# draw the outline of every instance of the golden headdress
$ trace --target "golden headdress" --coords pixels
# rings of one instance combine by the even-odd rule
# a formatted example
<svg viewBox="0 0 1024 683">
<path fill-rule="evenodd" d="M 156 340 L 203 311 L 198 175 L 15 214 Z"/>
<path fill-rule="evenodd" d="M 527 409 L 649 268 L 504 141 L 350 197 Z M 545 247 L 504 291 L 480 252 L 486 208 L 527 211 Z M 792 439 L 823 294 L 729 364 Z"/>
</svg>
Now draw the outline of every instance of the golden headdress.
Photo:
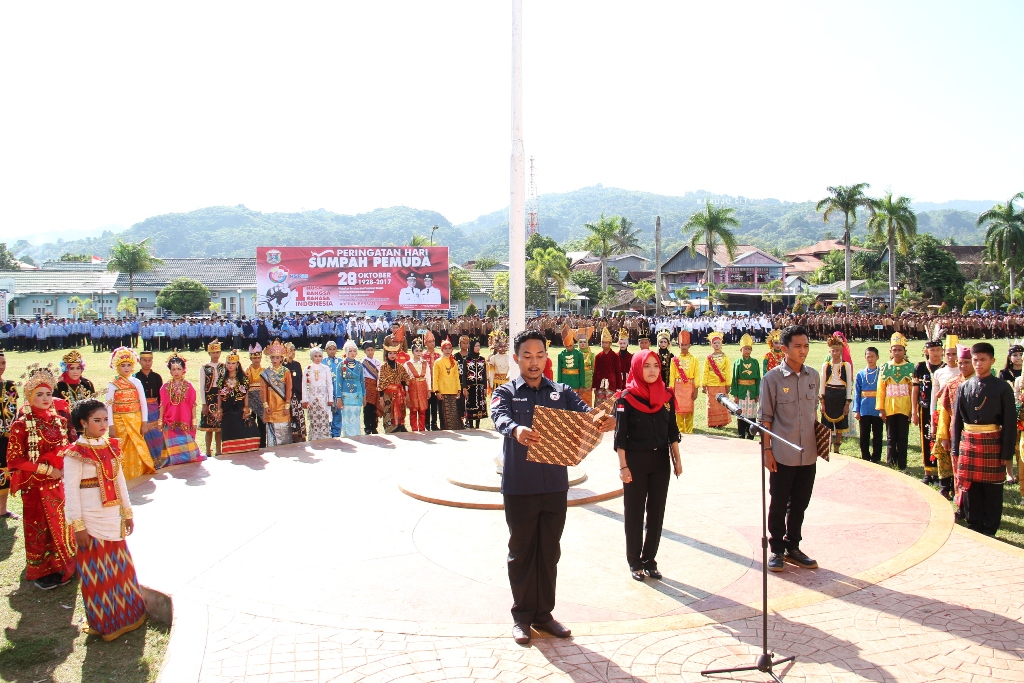
<svg viewBox="0 0 1024 683">
<path fill-rule="evenodd" d="M 83 372 L 85 369 L 85 362 L 81 353 L 77 350 L 73 350 L 63 356 L 60 365 L 60 369 L 62 373 L 67 372 L 69 366 L 76 363 L 81 364 Z"/>
<path fill-rule="evenodd" d="M 169 369 L 174 364 L 180 365 L 183 369 L 187 369 L 187 364 L 185 358 L 180 355 L 176 351 L 167 358 L 166 365 Z"/>
<path fill-rule="evenodd" d="M 264 350 L 264 354 L 271 357 L 276 356 L 284 357 L 286 354 L 286 349 L 277 338 Z"/>
<path fill-rule="evenodd" d="M 714 331 L 708 334 L 708 344 L 712 343 L 716 338 L 720 341 L 724 341 L 724 334 L 719 331 Z"/>
<path fill-rule="evenodd" d="M 745 333 L 741 338 L 740 343 L 740 348 L 747 347 L 753 348 L 753 339 L 749 333 Z"/>
<path fill-rule="evenodd" d="M 214 338 L 207 346 L 207 352 L 210 353 L 221 352 L 222 348 L 222 345 L 220 341 Z"/>
<path fill-rule="evenodd" d="M 629 330 L 625 327 L 620 327 L 618 335 L 619 341 L 624 339 L 628 341 L 629 337 Z"/>
<path fill-rule="evenodd" d="M 424 345 L 423 338 L 418 336 L 419 337 L 414 338 L 411 344 L 411 350 L 417 350 L 421 352 L 424 350 Z"/>
<path fill-rule="evenodd" d="M 659 342 L 663 339 L 670 342 L 671 340 L 671 335 L 669 331 L 665 329 L 663 329 L 657 333 L 657 341 Z"/>
<path fill-rule="evenodd" d="M 948 334 L 945 338 L 945 349 L 956 349 L 959 342 L 958 335 Z"/>
<path fill-rule="evenodd" d="M 496 330 L 491 334 L 492 338 L 489 345 L 491 348 L 500 353 L 504 353 L 508 348 L 508 337 L 504 331 L 500 330 Z"/>
<path fill-rule="evenodd" d="M 23 386 L 24 395 L 26 400 L 30 401 L 32 393 L 41 386 L 45 386 L 52 390 L 56 388 L 57 380 L 50 365 L 43 367 L 36 364 L 28 365 L 27 372 L 21 377 L 24 379 Z"/>
<path fill-rule="evenodd" d="M 601 342 L 602 344 L 606 342 L 611 343 L 613 339 L 609 329 L 607 327 L 603 327 L 601 335 Z"/>
<path fill-rule="evenodd" d="M 778 342 L 781 338 L 781 332 L 777 329 L 773 329 L 767 336 L 766 343 L 770 350 L 774 350 L 774 344 Z"/>
<path fill-rule="evenodd" d="M 905 348 L 907 344 L 907 340 L 905 336 L 900 333 L 896 332 L 891 336 L 890 343 L 890 347 L 899 345 Z"/>
<path fill-rule="evenodd" d="M 110 368 L 116 370 L 121 364 L 130 363 L 134 366 L 140 360 L 134 350 L 123 346 L 114 350 L 111 355 L 110 364 Z"/>
<path fill-rule="evenodd" d="M 240 357 L 239 353 L 237 349 L 232 349 L 226 358 L 226 362 L 231 362 L 240 363 Z M 312 354 L 312 348 L 311 351 Z"/>
</svg>

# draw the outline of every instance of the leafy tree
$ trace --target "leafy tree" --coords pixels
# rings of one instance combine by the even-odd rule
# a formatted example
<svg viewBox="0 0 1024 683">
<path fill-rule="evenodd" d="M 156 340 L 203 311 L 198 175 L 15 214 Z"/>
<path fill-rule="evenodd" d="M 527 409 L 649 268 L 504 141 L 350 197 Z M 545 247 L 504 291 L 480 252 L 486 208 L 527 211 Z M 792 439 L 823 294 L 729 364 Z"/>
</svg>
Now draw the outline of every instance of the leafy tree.
<svg viewBox="0 0 1024 683">
<path fill-rule="evenodd" d="M 846 290 L 849 291 L 851 278 L 851 232 L 856 223 L 856 215 L 857 209 L 862 207 L 871 210 L 872 206 L 872 200 L 864 194 L 864 190 L 871 186 L 867 183 L 859 183 L 849 186 L 831 186 L 827 188 L 830 196 L 819 201 L 816 205 L 815 210 L 823 213 L 823 221 L 827 223 L 831 215 L 836 212 L 841 212 L 844 216 L 844 224 L 843 241 L 845 245 L 845 280 Z"/>
<path fill-rule="evenodd" d="M 20 270 L 17 260 L 13 252 L 9 250 L 6 244 L 0 244 L 0 271 L 16 271 Z"/>
<path fill-rule="evenodd" d="M 414 247 L 424 247 L 430 245 L 430 238 L 426 236 L 419 235 L 413 234 L 407 246 Z"/>
<path fill-rule="evenodd" d="M 565 253 L 566 249 L 559 245 L 553 238 L 542 235 L 538 232 L 530 235 L 527 240 L 526 245 L 526 253 L 528 259 L 533 253 L 535 249 L 543 249 L 554 248 Z"/>
<path fill-rule="evenodd" d="M 691 254 L 695 254 L 697 246 L 703 244 L 706 250 L 707 269 L 706 280 L 709 287 L 714 283 L 713 271 L 715 254 L 718 246 L 725 246 L 730 261 L 735 259 L 738 242 L 731 228 L 740 228 L 741 224 L 735 217 L 735 209 L 730 207 L 717 207 L 708 199 L 703 210 L 692 214 L 682 227 L 683 235 L 690 235 L 689 246 Z"/>
<path fill-rule="evenodd" d="M 164 262 L 152 255 L 148 237 L 136 243 L 126 242 L 119 238 L 111 248 L 107 269 L 112 272 L 128 273 L 129 282 L 129 296 L 134 299 L 134 275 L 152 271 Z M 205 305 L 191 309 L 188 312 L 204 309 Z M 177 309 L 169 308 L 177 313 Z M 207 300 L 209 295 L 207 290 Z"/>
<path fill-rule="evenodd" d="M 725 304 L 727 301 L 727 295 L 724 293 L 725 285 L 723 284 L 716 285 L 709 282 L 708 287 L 708 300 L 709 306 L 713 306 Z"/>
<path fill-rule="evenodd" d="M 73 296 L 68 299 L 68 304 L 72 306 L 76 320 L 80 316 L 84 316 L 88 314 L 96 314 L 92 307 L 93 301 L 91 298 L 83 298 L 79 296 Z"/>
<path fill-rule="evenodd" d="M 639 228 L 634 229 L 631 221 L 624 217 L 620 217 L 619 224 L 614 236 L 615 249 L 618 254 L 628 254 L 637 252 L 642 250 L 640 239 L 642 233 Z"/>
<path fill-rule="evenodd" d="M 593 304 L 599 300 L 601 283 L 597 274 L 590 271 L 581 269 L 573 271 L 570 276 L 570 282 L 583 290 L 583 295 Z"/>
<path fill-rule="evenodd" d="M 532 258 L 527 267 L 532 278 L 545 285 L 552 282 L 556 287 L 556 312 L 557 314 L 558 299 L 563 295 L 570 276 L 568 265 L 565 255 L 557 249 L 549 247 L 547 250 L 537 249 L 532 253 Z"/>
<path fill-rule="evenodd" d="M 774 313 L 773 307 L 775 302 L 781 302 L 781 295 L 784 289 L 784 283 L 780 280 L 772 280 L 772 281 L 760 284 L 760 289 L 762 293 L 761 299 L 770 303 L 770 314 Z"/>
<path fill-rule="evenodd" d="M 917 225 L 917 217 L 910 205 L 911 199 L 903 195 L 894 200 L 890 190 L 883 199 L 873 201 L 873 213 L 868 223 L 868 227 L 879 240 L 884 239 L 887 245 L 889 256 L 889 273 L 888 278 L 891 305 L 894 301 L 896 282 L 896 250 L 905 255 L 910 251 L 910 246 L 916 235 Z M 849 280 L 846 285 L 849 289 Z"/>
<path fill-rule="evenodd" d="M 922 234 L 915 239 L 910 255 L 917 289 L 933 301 L 949 301 L 960 302 L 965 295 L 966 280 L 959 268 L 953 255 L 944 249 L 937 239 L 930 235 Z"/>
<path fill-rule="evenodd" d="M 157 294 L 156 305 L 177 314 L 187 314 L 207 309 L 210 297 L 210 290 L 200 282 L 193 279 L 181 277 L 173 280 Z"/>
<path fill-rule="evenodd" d="M 829 284 L 840 281 L 843 277 L 845 265 L 842 252 L 837 251 L 833 251 L 826 254 L 822 259 L 822 265 L 815 270 L 811 278 L 813 284 Z"/>
<path fill-rule="evenodd" d="M 486 318 L 493 319 L 499 316 L 498 312 L 493 304 L 492 306 L 489 306 L 485 314 Z"/>
<path fill-rule="evenodd" d="M 449 270 L 449 298 L 451 302 L 462 301 L 469 299 L 469 294 L 475 286 L 466 270 L 453 265 Z"/>
<path fill-rule="evenodd" d="M 503 311 L 507 311 L 509 304 L 509 272 L 499 272 L 494 279 L 494 287 L 492 296 L 498 303 L 499 308 Z"/>
<path fill-rule="evenodd" d="M 464 314 L 468 316 L 473 316 L 478 314 L 478 310 L 474 303 L 470 301 L 465 310 Z"/>
<path fill-rule="evenodd" d="M 636 283 L 632 286 L 633 292 L 635 297 L 643 302 L 644 313 L 645 317 L 647 313 L 647 308 L 650 301 L 655 298 L 656 294 L 654 284 L 649 281 L 646 280 Z"/>
<path fill-rule="evenodd" d="M 83 254 L 77 254 L 66 252 L 59 257 L 59 261 L 64 262 L 75 262 L 90 263 L 92 259 L 91 255 Z"/>
<path fill-rule="evenodd" d="M 209 309 L 210 313 L 215 315 L 221 311 L 222 305 L 220 302 L 212 302 L 212 300 L 209 304 Z"/>
<path fill-rule="evenodd" d="M 619 224 L 615 217 L 607 218 L 601 213 L 600 221 L 585 223 L 584 227 L 591 233 L 587 239 L 587 249 L 599 256 L 601 263 L 601 283 L 602 291 L 608 287 L 608 274 L 607 261 L 608 257 L 616 254 L 616 235 Z"/>
<path fill-rule="evenodd" d="M 858 312 L 859 308 L 855 302 L 854 297 L 851 292 L 844 290 L 837 292 L 836 303 L 841 303 L 847 312 Z"/>
<path fill-rule="evenodd" d="M 126 313 L 130 315 L 134 315 L 137 314 L 138 308 L 138 300 L 130 297 L 126 297 L 119 300 L 116 311 Z"/>
<path fill-rule="evenodd" d="M 985 243 L 989 257 L 1001 266 L 1005 267 L 1009 275 L 1009 286 L 1012 304 L 1016 282 L 1015 273 L 1024 261 L 1024 210 L 1015 210 L 1014 201 L 1024 199 L 1024 191 L 1013 196 L 1004 204 L 998 204 L 978 216 L 977 223 L 978 228 L 986 226 Z"/>
<path fill-rule="evenodd" d="M 968 306 L 976 309 L 983 295 L 982 292 L 983 284 L 977 279 L 966 283 L 963 295 L 965 309 L 972 310 Z"/>
<path fill-rule="evenodd" d="M 474 269 L 480 271 L 485 271 L 495 267 L 495 266 L 499 265 L 499 261 L 492 257 L 481 257 L 474 262 Z"/>
</svg>

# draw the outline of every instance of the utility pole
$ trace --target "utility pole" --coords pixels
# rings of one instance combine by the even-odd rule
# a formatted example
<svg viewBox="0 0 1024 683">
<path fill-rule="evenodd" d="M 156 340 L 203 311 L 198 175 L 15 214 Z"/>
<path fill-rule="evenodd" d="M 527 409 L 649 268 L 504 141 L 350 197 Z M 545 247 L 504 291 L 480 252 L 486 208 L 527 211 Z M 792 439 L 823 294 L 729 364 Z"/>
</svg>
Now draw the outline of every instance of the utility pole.
<svg viewBox="0 0 1024 683">
<path fill-rule="evenodd" d="M 660 216 L 656 216 L 654 237 L 655 243 L 655 287 L 656 291 L 655 314 L 659 316 L 663 294 L 663 290 L 661 264 L 661 227 Z"/>
<path fill-rule="evenodd" d="M 525 294 L 526 288 L 525 267 L 525 221 L 526 215 L 525 198 L 525 156 L 523 139 L 522 110 L 522 0 L 512 0 L 512 137 L 510 171 L 509 244 L 510 253 L 509 292 L 509 332 L 511 340 L 526 327 Z M 512 364 L 512 378 L 516 373 L 517 366 Z"/>
</svg>

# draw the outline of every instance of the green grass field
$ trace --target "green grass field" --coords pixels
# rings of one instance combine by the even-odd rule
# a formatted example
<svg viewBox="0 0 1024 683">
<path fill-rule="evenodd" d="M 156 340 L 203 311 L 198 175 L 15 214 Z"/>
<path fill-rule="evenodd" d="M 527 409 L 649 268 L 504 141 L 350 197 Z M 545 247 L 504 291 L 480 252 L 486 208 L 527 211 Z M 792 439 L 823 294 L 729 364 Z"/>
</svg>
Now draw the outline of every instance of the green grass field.
<svg viewBox="0 0 1024 683">
<path fill-rule="evenodd" d="M 76 581 L 55 591 L 44 592 L 23 581 L 24 554 L 20 521 L 0 520 L 0 625 L 0 681 L 22 681 L 89 682 L 98 681 L 139 682 L 156 680 L 169 634 L 166 626 L 153 623 L 112 643 L 105 643 L 96 637 L 87 637 L 78 630 L 85 617 Z M 1024 507 L 1018 487 L 1007 485 L 1005 489 L 1004 517 L 998 538 L 1019 547 L 1024 547 Z M 61 352 L 44 353 L 8 353 L 5 378 L 17 381 L 30 363 L 59 365 Z M 113 372 L 108 368 L 108 356 L 84 350 L 87 377 L 102 391 Z M 702 396 L 698 401 L 695 419 L 696 433 L 736 436 L 736 425 L 726 429 L 706 429 L 706 403 Z M 924 475 L 918 432 L 911 429 L 908 475 L 918 478 Z M 886 343 L 857 343 L 850 345 L 855 369 L 864 368 L 863 353 L 867 346 L 875 345 L 887 357 Z M 189 363 L 188 378 L 196 385 L 200 366 L 207 358 L 206 353 L 184 354 Z M 813 342 L 808 362 L 818 369 L 828 355 L 823 342 Z M 840 448 L 843 454 L 859 458 L 859 448 L 856 438 L 846 438 Z M 908 356 L 914 363 L 922 359 L 923 343 L 911 342 Z M 995 342 L 997 356 L 1004 359 L 1008 348 L 1006 339 Z M 157 358 L 155 368 L 166 378 L 165 353 Z M 732 360 L 739 356 L 739 347 L 726 345 L 725 350 Z M 11 498 L 11 510 L 20 512 L 20 500 Z M 766 348 L 758 344 L 753 353 L 760 359 Z M 708 347 L 694 347 L 693 352 L 699 356 L 707 353 Z M 307 353 L 300 351 L 298 357 L 304 365 L 307 361 Z M 489 428 L 493 425 L 487 419 L 481 427 Z M 146 534 L 145 528 L 138 528 L 136 534 Z"/>
</svg>

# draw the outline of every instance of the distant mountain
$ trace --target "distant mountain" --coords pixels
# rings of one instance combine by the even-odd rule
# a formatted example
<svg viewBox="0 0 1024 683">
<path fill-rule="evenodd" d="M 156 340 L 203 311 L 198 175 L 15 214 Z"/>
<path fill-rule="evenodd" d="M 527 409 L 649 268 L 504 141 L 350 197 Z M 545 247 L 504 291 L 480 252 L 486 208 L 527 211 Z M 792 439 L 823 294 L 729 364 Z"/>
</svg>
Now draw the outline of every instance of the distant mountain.
<svg viewBox="0 0 1024 683">
<path fill-rule="evenodd" d="M 30 256 L 38 262 L 57 258 L 65 252 L 106 255 L 117 238 L 135 242 L 149 237 L 159 257 L 211 257 L 250 256 L 257 245 L 406 245 L 413 234 L 430 236 L 432 226 L 440 226 L 434 236 L 435 244 L 450 246 L 452 262 L 461 263 L 484 255 L 506 260 L 508 252 L 508 212 L 502 209 L 454 226 L 439 212 L 394 206 L 356 215 L 344 215 L 322 209 L 293 213 L 261 213 L 241 205 L 209 207 L 186 213 L 166 214 L 149 218 L 117 234 L 107 230 L 101 236 L 31 245 L 21 240 L 14 247 L 17 254 Z M 654 217 L 661 216 L 663 251 L 666 258 L 685 243 L 680 228 L 687 218 L 708 200 L 735 208 L 741 227 L 736 231 L 740 241 L 783 253 L 817 242 L 829 232 L 838 237 L 842 229 L 841 215 L 825 224 L 811 202 L 798 203 L 711 194 L 701 191 L 672 196 L 595 185 L 566 193 L 540 195 L 538 202 L 540 232 L 562 242 L 586 238 L 584 223 L 598 219 L 601 214 L 627 216 L 641 232 L 645 255 L 653 256 Z M 919 212 L 919 230 L 944 240 L 952 236 L 958 244 L 981 244 L 983 233 L 974 227 L 977 211 L 949 207 Z M 863 235 L 867 217 L 860 217 L 854 235 Z M 982 206 L 980 210 L 990 208 L 993 202 L 947 202 Z"/>
<path fill-rule="evenodd" d="M 998 202 L 986 200 L 953 200 L 941 203 L 925 202 L 913 202 L 912 207 L 915 211 L 920 212 L 943 210 L 951 210 L 971 212 L 978 214 L 993 207 Z"/>
</svg>

